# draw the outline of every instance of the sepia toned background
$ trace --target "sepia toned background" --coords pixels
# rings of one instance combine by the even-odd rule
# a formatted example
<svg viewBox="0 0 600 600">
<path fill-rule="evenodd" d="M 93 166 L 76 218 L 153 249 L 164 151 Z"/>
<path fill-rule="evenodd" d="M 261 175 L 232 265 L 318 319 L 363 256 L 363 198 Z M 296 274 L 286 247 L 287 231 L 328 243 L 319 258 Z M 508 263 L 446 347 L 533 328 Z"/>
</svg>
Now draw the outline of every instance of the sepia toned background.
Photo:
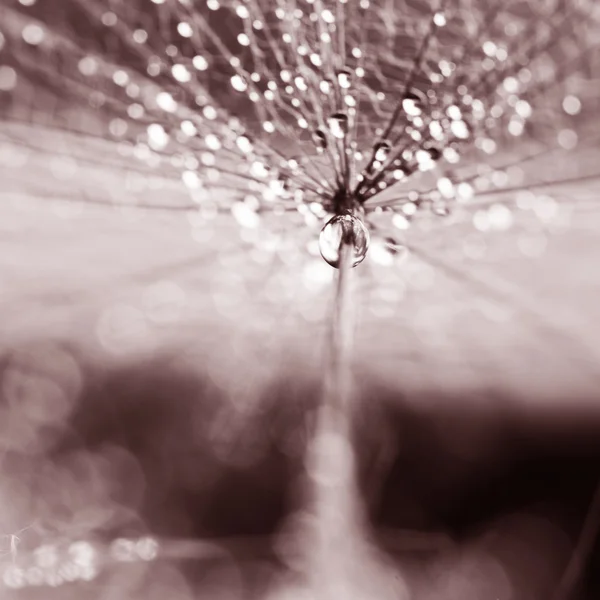
<svg viewBox="0 0 600 600">
<path fill-rule="evenodd" d="M 357 498 L 365 519 L 340 524 L 342 542 L 320 566 L 333 587 L 305 586 L 304 574 L 312 569 L 309 531 L 328 528 L 312 521 L 306 456 L 318 424 L 337 274 L 319 255 L 318 238 L 324 215 L 290 208 L 282 198 L 261 200 L 261 209 L 240 209 L 231 179 L 211 187 L 206 164 L 189 168 L 189 157 L 207 152 L 185 140 L 162 147 L 154 124 L 171 133 L 199 107 L 174 93 L 167 71 L 147 82 L 148 55 L 176 63 L 166 47 L 175 44 L 192 65 L 188 38 L 177 31 L 178 11 L 195 11 L 226 46 L 233 47 L 238 33 L 234 2 L 215 10 L 203 2 L 0 1 L 0 570 L 0 598 L 214 598 L 403 598 L 593 599 L 598 597 L 599 453 L 600 306 L 598 180 L 598 12 L 593 2 L 511 3 L 502 9 L 486 2 L 449 2 L 447 33 L 436 34 L 430 60 L 450 59 L 466 38 L 478 48 L 457 64 L 457 76 L 476 80 L 485 68 L 480 56 L 490 12 L 500 12 L 500 23 L 488 38 L 531 59 L 529 79 L 554 82 L 527 95 L 533 115 L 519 136 L 503 122 L 480 138 L 496 140 L 493 153 L 469 141 L 460 163 L 409 177 L 401 193 L 435 189 L 438 175 L 480 183 L 468 201 L 453 199 L 447 213 L 391 223 L 388 213 L 374 213 L 372 222 L 401 239 L 393 253 L 374 231 L 366 260 L 352 271 L 351 296 L 357 322 L 349 368 L 354 397 L 349 444 L 357 459 Z M 363 48 L 378 56 L 365 80 L 371 90 L 392 92 L 411 69 L 431 6 L 398 1 L 373 1 L 363 20 L 348 24 L 348 37 L 367 30 Z M 301 132 L 268 141 L 245 94 L 232 94 L 227 60 L 213 52 L 211 67 L 194 75 L 218 107 L 239 118 L 255 138 L 286 154 L 312 142 Z M 268 27 L 277 32 L 275 9 L 333 10 L 336 2 L 252 2 L 249 9 L 263 9 Z M 169 91 L 179 104 L 173 112 L 129 96 L 119 71 L 151 96 Z M 356 139 L 365 152 L 376 138 L 372 130 L 391 111 L 376 105 Z M 147 32 L 142 42 L 125 37 L 129 29 Z M 245 173 L 247 160 L 222 167 Z M 346 575 L 335 570 L 346 554 Z"/>
</svg>

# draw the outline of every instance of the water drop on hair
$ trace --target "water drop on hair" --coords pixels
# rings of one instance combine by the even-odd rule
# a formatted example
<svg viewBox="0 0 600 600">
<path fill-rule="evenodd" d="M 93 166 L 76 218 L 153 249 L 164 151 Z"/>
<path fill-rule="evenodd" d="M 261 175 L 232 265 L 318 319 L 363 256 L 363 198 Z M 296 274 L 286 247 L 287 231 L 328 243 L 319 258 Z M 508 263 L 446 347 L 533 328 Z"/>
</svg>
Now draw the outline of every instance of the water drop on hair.
<svg viewBox="0 0 600 600">
<path fill-rule="evenodd" d="M 352 248 L 351 259 L 353 268 L 362 262 L 366 256 L 369 245 L 369 233 L 363 222 L 357 217 L 351 214 L 335 215 L 323 228 L 320 234 L 319 241 L 319 247 L 321 254 L 325 261 L 333 267 L 339 268 L 340 255 L 343 245 L 347 245 Z"/>
</svg>

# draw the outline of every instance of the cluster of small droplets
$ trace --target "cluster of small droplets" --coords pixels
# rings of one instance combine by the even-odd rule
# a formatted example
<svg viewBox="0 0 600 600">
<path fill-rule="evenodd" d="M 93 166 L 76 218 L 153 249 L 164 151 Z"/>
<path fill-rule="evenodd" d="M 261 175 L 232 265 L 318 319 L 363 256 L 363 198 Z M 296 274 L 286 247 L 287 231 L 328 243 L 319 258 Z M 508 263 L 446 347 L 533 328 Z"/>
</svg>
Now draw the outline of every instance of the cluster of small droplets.
<svg viewBox="0 0 600 600">
<path fill-rule="evenodd" d="M 110 564 L 123 563 L 150 562 L 158 558 L 159 544 L 155 538 L 147 536 L 136 538 L 116 538 L 108 546 L 87 541 L 76 541 L 59 544 L 50 543 L 41 545 L 29 552 L 18 552 L 10 555 L 6 565 L 0 564 L 0 571 L 4 587 L 11 589 L 46 586 L 56 587 L 79 582 L 89 582 L 97 578 L 103 569 L 107 568 Z"/>
<path fill-rule="evenodd" d="M 261 237 L 247 232 L 262 227 L 264 215 L 286 216 L 296 212 L 309 227 L 320 227 L 345 211 L 335 200 L 342 195 L 353 199 L 375 237 L 405 230 L 422 215 L 446 217 L 456 212 L 479 224 L 469 205 L 480 192 L 516 186 L 510 159 L 516 145 L 531 141 L 564 151 L 574 151 L 581 142 L 576 125 L 585 108 L 579 95 L 586 73 L 591 73 L 598 16 L 592 1 L 529 4 L 529 15 L 508 3 L 464 2 L 305 0 L 272 3 L 261 0 L 153 0 L 132 4 L 85 0 L 65 0 L 60 17 L 41 1 L 14 0 L 0 10 L 0 92 L 12 118 L 47 119 L 50 101 L 58 114 L 67 113 L 70 128 L 112 137 L 133 159 L 169 175 L 177 174 L 188 192 L 196 226 L 227 213 L 240 224 L 244 240 L 252 241 Z M 473 165 L 504 161 L 490 173 L 473 173 Z M 371 215 L 390 214 L 387 224 L 371 222 Z M 549 124 L 547 114 L 559 115 Z M 34 98 L 27 106 L 22 98 Z"/>
</svg>

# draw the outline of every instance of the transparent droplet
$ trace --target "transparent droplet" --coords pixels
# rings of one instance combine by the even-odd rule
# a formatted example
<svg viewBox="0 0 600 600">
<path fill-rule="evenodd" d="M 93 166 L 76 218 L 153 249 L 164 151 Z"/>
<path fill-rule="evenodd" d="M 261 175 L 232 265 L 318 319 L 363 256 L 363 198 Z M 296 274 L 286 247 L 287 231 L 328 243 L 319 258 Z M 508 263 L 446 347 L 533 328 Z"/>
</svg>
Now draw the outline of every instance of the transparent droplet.
<svg viewBox="0 0 600 600">
<path fill-rule="evenodd" d="M 178 81 L 182 83 L 187 83 L 191 81 L 192 77 L 191 73 L 185 65 L 181 64 L 176 64 L 172 66 L 171 71 L 174 78 Z"/>
<path fill-rule="evenodd" d="M 327 149 L 328 145 L 326 134 L 320 129 L 315 132 L 313 137 L 317 150 L 317 152 L 320 153 L 324 152 Z"/>
<path fill-rule="evenodd" d="M 447 177 L 442 177 L 438 179 L 437 186 L 438 190 L 444 198 L 453 198 L 455 194 L 454 186 L 451 180 Z"/>
<path fill-rule="evenodd" d="M 450 127 L 453 134 L 456 138 L 461 139 L 468 139 L 469 135 L 469 130 L 467 125 L 464 121 L 460 120 L 456 120 L 451 123 Z"/>
<path fill-rule="evenodd" d="M 442 154 L 442 152 L 436 147 L 431 147 L 427 149 L 427 151 L 432 161 L 437 161 L 441 158 Z"/>
<path fill-rule="evenodd" d="M 350 69 L 343 68 L 337 72 L 337 78 L 340 88 L 345 89 L 349 89 L 351 86 L 351 79 L 352 73 Z"/>
<path fill-rule="evenodd" d="M 434 168 L 435 164 L 430 155 L 426 150 L 418 150 L 415 154 L 415 159 L 416 159 L 419 170 L 423 171 L 430 170 Z"/>
<path fill-rule="evenodd" d="M 453 120 L 457 120 L 457 121 L 462 119 L 462 113 L 460 108 L 456 105 L 451 105 L 446 109 L 446 113 L 449 118 Z"/>
<path fill-rule="evenodd" d="M 331 132 L 333 136 L 339 139 L 344 138 L 348 131 L 348 117 L 346 113 L 339 112 L 332 115 L 328 120 L 328 124 Z"/>
<path fill-rule="evenodd" d="M 289 192 L 291 187 L 291 183 L 289 177 L 284 174 L 280 174 L 279 177 L 271 182 L 271 188 L 279 194 L 284 194 Z"/>
<path fill-rule="evenodd" d="M 197 55 L 193 58 L 192 62 L 195 69 L 202 71 L 206 70 L 208 67 L 208 63 L 205 57 L 200 55 Z"/>
<path fill-rule="evenodd" d="M 420 92 L 414 90 L 406 93 L 402 101 L 402 106 L 407 115 L 412 116 L 419 116 L 422 112 L 423 107 L 425 100 L 423 96 Z"/>
<path fill-rule="evenodd" d="M 248 84 L 239 74 L 235 74 L 237 75 L 232 76 L 230 80 L 232 86 L 236 91 L 243 92 L 247 90 Z"/>
<path fill-rule="evenodd" d="M 384 162 L 386 160 L 391 149 L 391 145 L 389 141 L 383 141 L 376 144 L 375 149 L 375 160 L 380 162 Z"/>
<path fill-rule="evenodd" d="M 447 24 L 447 20 L 443 12 L 438 12 L 434 14 L 433 20 L 435 25 L 439 27 L 443 27 Z"/>
<path fill-rule="evenodd" d="M 162 125 L 155 123 L 152 124 L 147 127 L 148 140 L 149 146 L 156 150 L 160 150 L 164 149 L 167 145 L 169 141 L 169 137 Z"/>
<path fill-rule="evenodd" d="M 367 229 L 363 222 L 356 216 L 349 214 L 335 216 L 324 226 L 320 234 L 319 241 L 319 247 L 321 254 L 325 261 L 333 267 L 339 268 L 340 254 L 341 250 L 344 245 L 350 246 L 352 250 L 351 259 L 353 268 L 364 260 L 369 246 L 369 234 Z"/>
<path fill-rule="evenodd" d="M 176 112 L 178 107 L 177 103 L 173 97 L 169 93 L 165 92 L 160 92 L 156 98 L 156 102 L 159 108 L 160 108 L 166 112 L 172 113 Z"/>
<path fill-rule="evenodd" d="M 253 149 L 253 145 L 251 141 L 248 137 L 244 136 L 238 136 L 236 140 L 236 144 L 239 149 L 244 153 L 250 153 Z"/>
</svg>

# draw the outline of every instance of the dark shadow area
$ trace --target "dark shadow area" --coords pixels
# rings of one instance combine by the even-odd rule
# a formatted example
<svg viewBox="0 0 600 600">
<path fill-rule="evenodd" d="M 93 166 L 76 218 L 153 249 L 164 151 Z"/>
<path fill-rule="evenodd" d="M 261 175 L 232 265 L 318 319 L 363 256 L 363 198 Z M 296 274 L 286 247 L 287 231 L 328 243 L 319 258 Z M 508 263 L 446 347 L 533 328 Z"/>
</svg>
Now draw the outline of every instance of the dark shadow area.
<svg viewBox="0 0 600 600">
<path fill-rule="evenodd" d="M 44 528 L 50 530 L 69 520 L 68 512 L 83 510 L 82 504 L 107 512 L 106 518 L 90 520 L 89 532 L 107 537 L 147 533 L 170 538 L 199 538 L 241 536 L 267 536 L 275 532 L 288 512 L 292 485 L 299 473 L 307 436 L 305 423 L 308 404 L 315 400 L 314 385 L 274 378 L 263 390 L 253 389 L 253 381 L 248 382 L 248 398 L 235 398 L 221 389 L 199 368 L 192 371 L 169 356 L 116 367 L 101 367 L 85 360 L 74 350 L 55 344 L 35 344 L 4 359 L 0 376 L 4 391 L 3 398 L 3 468 L 26 486 L 30 513 L 44 515 Z M 68 407 L 50 406 L 54 399 L 48 390 L 63 402 L 66 377 L 54 368 L 50 353 L 63 353 L 70 359 L 76 355 L 78 386 Z M 73 489 L 62 488 L 60 496 L 46 480 L 53 468 Z M 20 427 L 31 439 L 18 434 Z"/>
<path fill-rule="evenodd" d="M 319 398 L 319 384 L 305 377 L 281 375 L 253 388 L 251 380 L 240 398 L 225 392 L 200 367 L 191 367 L 174 354 L 117 366 L 102 366 L 64 344 L 43 344 L 6 356 L 0 365 L 4 424 L 2 469 L 6 480 L 15 480 L 13 505 L 40 519 L 31 540 L 23 533 L 23 552 L 53 535 L 109 540 L 148 533 L 164 539 L 249 538 L 250 544 L 236 557 L 239 585 L 259 598 L 269 579 L 283 568 L 271 541 L 293 509 L 302 505 L 302 462 L 314 422 L 312 411 Z M 452 540 L 455 549 L 389 552 L 396 564 L 422 574 L 470 552 L 491 554 L 505 566 L 515 592 L 510 600 L 549 600 L 576 543 L 600 473 L 600 438 L 594 418 L 574 417 L 566 403 L 563 417 L 517 414 L 505 399 L 475 401 L 466 411 L 464 399 L 410 399 L 363 378 L 356 406 L 354 440 L 358 459 L 360 490 L 367 505 L 372 531 L 442 533 Z M 220 558 L 212 562 L 185 561 L 180 570 L 195 589 L 209 589 L 210 576 L 224 582 L 232 561 Z M 600 562 L 597 542 L 583 580 L 572 599 L 594 600 L 598 597 Z M 26 444 L 24 424 L 37 418 L 38 425 Z M 3 507 L 2 528 L 19 527 Z M 68 411 L 57 402 L 70 389 L 73 403 Z M 61 397 L 50 383 L 66 392 Z"/>
<path fill-rule="evenodd" d="M 431 398 L 411 398 L 410 406 L 437 407 L 433 409 L 410 410 L 400 396 L 388 390 L 371 391 L 379 403 L 365 402 L 372 421 L 379 424 L 380 438 L 365 431 L 365 417 L 359 420 L 355 438 L 365 449 L 359 452 L 359 479 L 369 506 L 371 524 L 375 528 L 415 530 L 424 533 L 442 532 L 463 547 L 479 539 L 486 551 L 499 558 L 512 574 L 518 593 L 513 599 L 550 599 L 578 540 L 596 488 L 600 481 L 600 425 L 594 415 L 574 415 L 566 400 L 551 418 L 540 411 L 537 417 L 514 412 L 515 399 L 498 398 L 492 403 L 486 398 L 473 399 L 472 409 L 464 410 L 465 401 L 449 398 L 433 402 Z M 569 598 L 597 598 L 599 587 L 599 549 L 596 541 L 582 583 Z M 530 564 L 537 552 L 537 565 Z"/>
<path fill-rule="evenodd" d="M 157 535 L 180 537 L 262 536 L 274 533 L 286 515 L 288 492 L 303 451 L 298 447 L 296 456 L 286 448 L 286 436 L 294 433 L 296 419 L 290 420 L 290 414 L 298 409 L 299 392 L 295 385 L 280 383 L 274 386 L 256 407 L 243 407 L 243 400 L 230 398 L 207 377 L 157 361 L 107 373 L 90 382 L 84 391 L 72 421 L 76 439 L 90 451 L 112 444 L 124 449 L 137 460 L 144 482 L 144 490 L 139 502 L 139 514 L 150 530 Z M 118 486 L 125 500 L 128 495 L 128 480 L 125 476 Z M 69 447 L 64 444 L 57 452 L 56 459 Z"/>
</svg>

